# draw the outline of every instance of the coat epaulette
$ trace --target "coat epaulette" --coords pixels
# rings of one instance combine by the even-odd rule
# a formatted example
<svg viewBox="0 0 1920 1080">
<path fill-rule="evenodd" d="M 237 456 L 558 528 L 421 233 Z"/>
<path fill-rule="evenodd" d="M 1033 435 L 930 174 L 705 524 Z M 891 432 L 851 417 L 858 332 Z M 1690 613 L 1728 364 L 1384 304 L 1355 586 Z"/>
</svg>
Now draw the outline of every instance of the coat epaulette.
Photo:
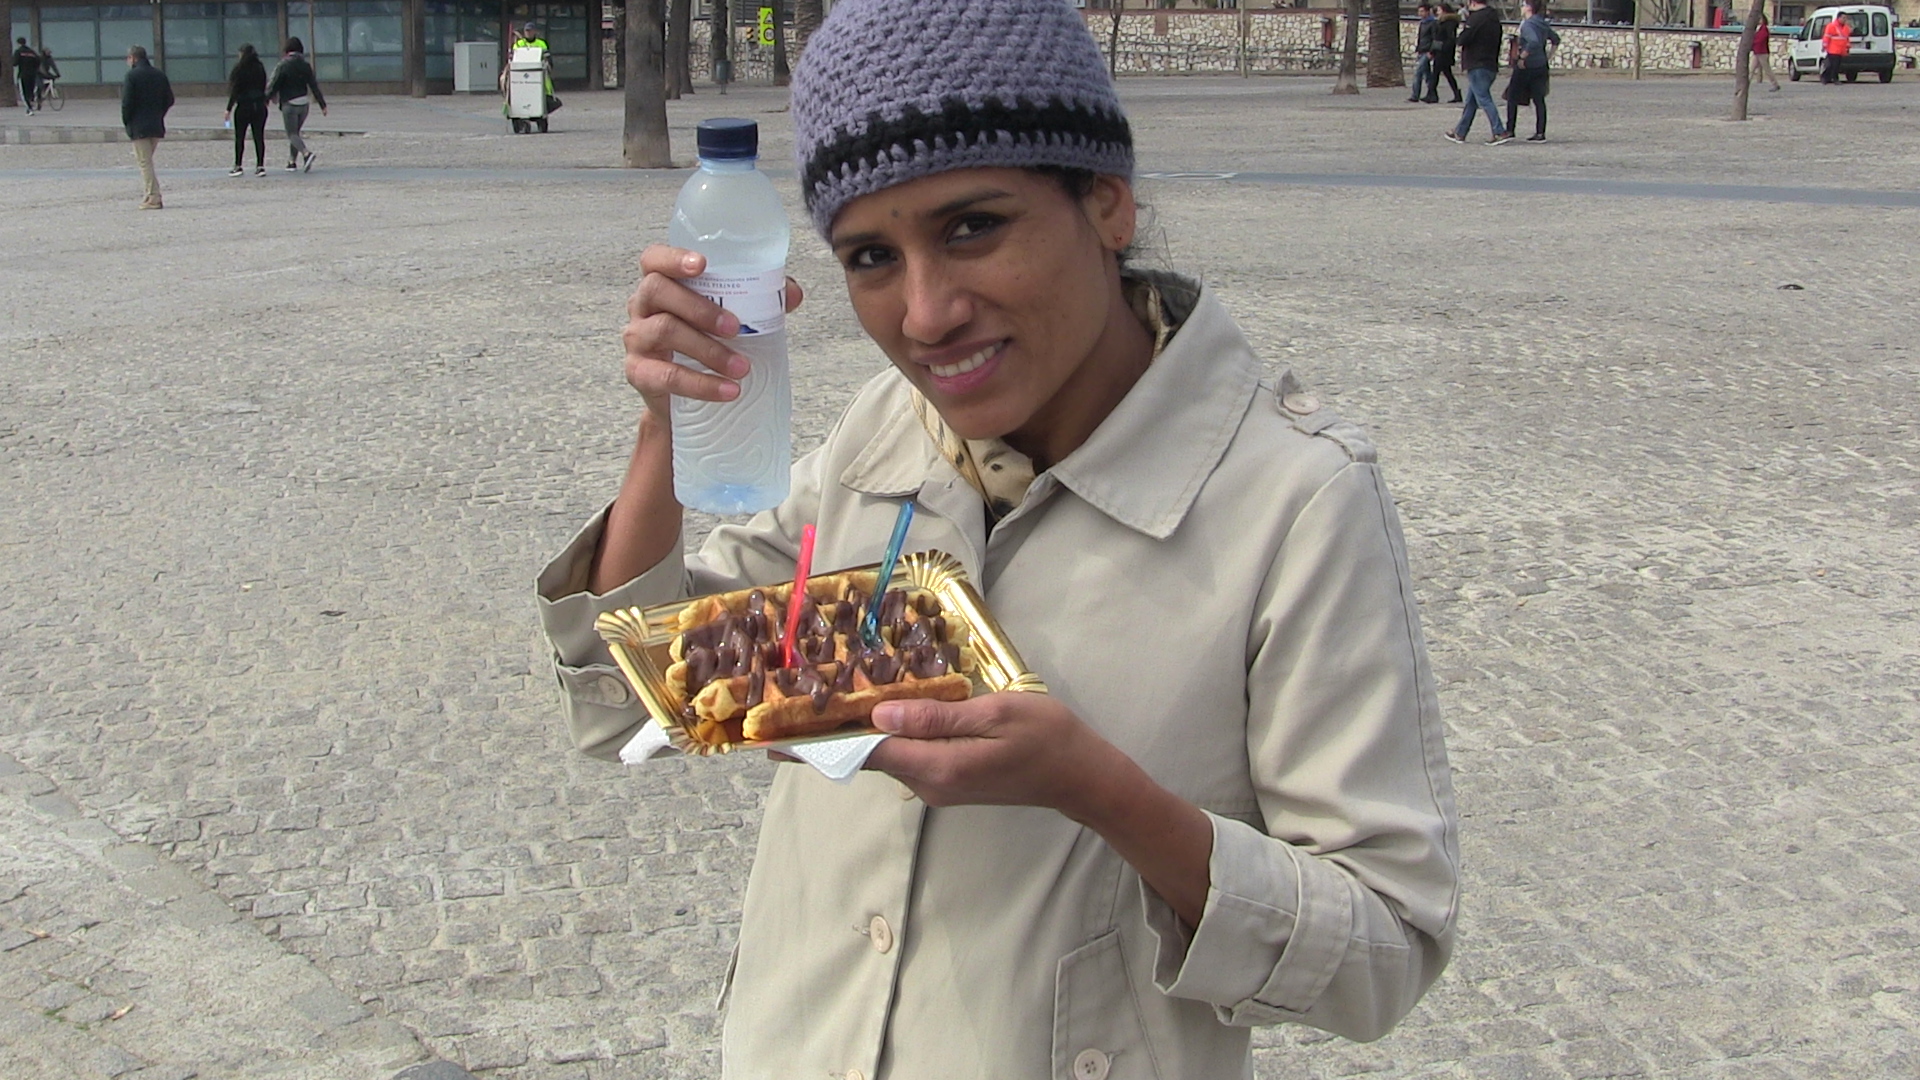
<svg viewBox="0 0 1920 1080">
<path fill-rule="evenodd" d="M 1324 406 L 1316 396 L 1304 390 L 1289 370 L 1283 370 L 1277 381 L 1267 383 L 1278 411 L 1287 421 L 1304 434 L 1329 439 L 1341 447 L 1351 461 L 1374 464 L 1376 458 L 1374 445 L 1362 427 L 1346 420 L 1334 411 Z"/>
</svg>

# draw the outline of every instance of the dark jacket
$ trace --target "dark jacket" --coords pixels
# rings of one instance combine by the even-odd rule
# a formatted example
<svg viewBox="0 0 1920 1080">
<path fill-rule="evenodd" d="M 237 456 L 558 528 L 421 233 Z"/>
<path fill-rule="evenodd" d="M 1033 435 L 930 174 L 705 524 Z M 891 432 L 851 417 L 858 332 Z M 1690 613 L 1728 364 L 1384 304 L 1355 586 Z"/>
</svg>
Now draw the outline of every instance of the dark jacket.
<svg viewBox="0 0 1920 1080">
<path fill-rule="evenodd" d="M 1558 47 L 1562 40 L 1544 16 L 1535 15 L 1523 21 L 1516 35 L 1520 44 L 1520 58 L 1518 66 L 1534 70 L 1545 70 L 1550 62 L 1547 49 L 1548 44 Z"/>
<path fill-rule="evenodd" d="M 310 96 L 314 104 L 326 109 L 326 103 L 312 66 L 301 53 L 288 54 L 277 66 L 267 89 L 266 97 L 269 102 L 278 102 L 283 108 L 290 102 Z"/>
<path fill-rule="evenodd" d="M 1415 53 L 1419 54 L 1430 53 L 1434 47 L 1434 26 L 1438 20 L 1432 16 L 1428 16 L 1419 20 Z"/>
<path fill-rule="evenodd" d="M 267 75 L 263 64 L 256 56 L 236 63 L 229 75 L 229 92 L 226 108 L 231 111 L 240 108 L 251 110 L 264 108 L 266 104 Z"/>
<path fill-rule="evenodd" d="M 165 138 L 164 117 L 175 101 L 168 76 L 144 59 L 131 67 L 124 80 L 121 96 L 121 111 L 123 123 L 129 139 Z"/>
<path fill-rule="evenodd" d="M 38 78 L 40 65 L 39 54 L 27 46 L 20 46 L 11 54 L 17 80 L 29 85 Z"/>
<path fill-rule="evenodd" d="M 1454 65 L 1460 22 L 1457 14 L 1442 14 L 1436 21 L 1432 30 L 1433 38 L 1433 50 L 1436 62 L 1443 67 L 1450 67 Z"/>
<path fill-rule="evenodd" d="M 1503 34 L 1500 16 L 1491 6 L 1469 11 L 1462 21 L 1458 37 L 1459 61 L 1462 68 L 1467 71 L 1499 68 Z"/>
</svg>

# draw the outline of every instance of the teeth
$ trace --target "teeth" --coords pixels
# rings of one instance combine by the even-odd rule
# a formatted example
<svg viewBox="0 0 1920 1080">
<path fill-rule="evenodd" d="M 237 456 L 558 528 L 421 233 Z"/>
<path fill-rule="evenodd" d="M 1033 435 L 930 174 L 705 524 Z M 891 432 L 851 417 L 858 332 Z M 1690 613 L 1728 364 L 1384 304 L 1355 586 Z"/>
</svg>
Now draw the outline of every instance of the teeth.
<svg viewBox="0 0 1920 1080">
<path fill-rule="evenodd" d="M 990 358 L 999 347 L 997 343 L 981 350 L 963 360 L 950 365 L 940 365 L 930 366 L 931 373 L 937 377 L 950 378 L 976 370 Z"/>
</svg>

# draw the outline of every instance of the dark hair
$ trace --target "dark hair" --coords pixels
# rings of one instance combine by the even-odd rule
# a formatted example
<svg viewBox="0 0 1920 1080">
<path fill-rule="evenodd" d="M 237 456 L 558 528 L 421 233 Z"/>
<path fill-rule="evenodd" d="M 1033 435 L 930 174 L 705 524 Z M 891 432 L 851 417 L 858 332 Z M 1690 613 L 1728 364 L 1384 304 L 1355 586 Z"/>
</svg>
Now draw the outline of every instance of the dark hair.
<svg viewBox="0 0 1920 1080">
<path fill-rule="evenodd" d="M 132 58 L 138 61 L 146 61 L 149 59 L 147 50 L 143 46 L 137 45 L 129 47 L 127 55 Z"/>
<path fill-rule="evenodd" d="M 238 59 L 242 62 L 257 60 L 258 55 L 255 46 L 250 43 L 244 43 L 239 47 L 238 54 Z"/>
<path fill-rule="evenodd" d="M 304 53 L 304 46 L 302 41 L 298 36 L 287 38 L 284 45 L 283 52 L 290 53 Z"/>
<path fill-rule="evenodd" d="M 1452 3 L 1443 2 L 1438 5 L 1442 12 L 1449 14 L 1455 13 L 1457 9 Z"/>
<path fill-rule="evenodd" d="M 1025 167 L 1027 171 L 1053 180 L 1071 201 L 1080 202 L 1093 193 L 1098 174 L 1090 169 L 1076 167 L 1041 165 Z M 1117 254 L 1118 263 L 1124 270 L 1140 253 L 1140 241 L 1137 235 L 1143 230 L 1137 226 L 1135 240 Z M 1142 215 L 1150 214 L 1150 208 L 1139 201 L 1136 194 L 1136 209 Z"/>
</svg>

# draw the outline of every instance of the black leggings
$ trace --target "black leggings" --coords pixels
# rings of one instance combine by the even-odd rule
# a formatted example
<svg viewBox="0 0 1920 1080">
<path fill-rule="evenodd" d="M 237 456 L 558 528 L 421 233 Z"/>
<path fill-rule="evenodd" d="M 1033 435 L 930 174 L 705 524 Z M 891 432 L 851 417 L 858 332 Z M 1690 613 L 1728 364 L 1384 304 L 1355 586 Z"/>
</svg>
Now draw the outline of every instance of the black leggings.
<svg viewBox="0 0 1920 1080">
<path fill-rule="evenodd" d="M 255 148 L 256 166 L 264 169 L 264 133 L 268 110 L 265 105 L 242 105 L 236 106 L 233 112 L 234 164 L 236 169 L 242 167 L 247 134 L 251 132 Z"/>
<path fill-rule="evenodd" d="M 1461 94 L 1459 85 L 1455 78 L 1453 66 L 1451 63 L 1443 67 L 1436 67 L 1427 92 L 1434 98 L 1437 98 L 1438 79 L 1443 76 L 1452 90 L 1453 101 L 1457 102 L 1461 100 Z"/>
</svg>

